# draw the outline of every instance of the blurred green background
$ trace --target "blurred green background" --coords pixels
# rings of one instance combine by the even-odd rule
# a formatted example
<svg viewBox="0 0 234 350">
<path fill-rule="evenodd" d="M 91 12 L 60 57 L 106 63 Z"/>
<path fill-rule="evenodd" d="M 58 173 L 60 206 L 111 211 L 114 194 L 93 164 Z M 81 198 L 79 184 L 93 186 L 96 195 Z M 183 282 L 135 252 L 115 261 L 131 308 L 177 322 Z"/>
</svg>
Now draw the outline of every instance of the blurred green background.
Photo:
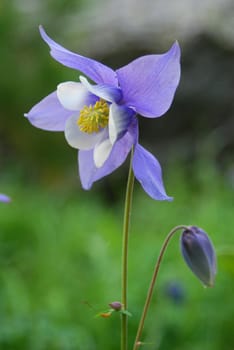
<svg viewBox="0 0 234 350">
<path fill-rule="evenodd" d="M 179 236 L 172 240 L 164 260 L 144 333 L 145 348 L 153 349 L 198 350 L 234 350 L 234 306 L 233 299 L 234 277 L 234 234 L 233 230 L 234 188 L 233 135 L 234 117 L 234 77 L 233 70 L 234 54 L 233 3 L 229 0 L 199 1 L 187 0 L 147 2 L 103 0 L 98 1 L 52 0 L 0 0 L 0 191 L 12 196 L 12 204 L 0 204 L 0 349 L 20 350 L 80 350 L 119 349 L 119 317 L 117 313 L 106 319 L 95 317 L 98 312 L 108 310 L 108 303 L 120 299 L 121 240 L 124 194 L 127 175 L 127 164 L 108 177 L 95 184 L 91 191 L 86 192 L 81 189 L 77 171 L 77 152 L 66 144 L 63 133 L 52 133 L 33 128 L 23 116 L 36 103 L 55 89 L 59 82 L 77 79 L 77 72 L 60 65 L 50 57 L 48 48 L 39 36 L 38 25 L 42 24 L 53 39 L 69 49 L 99 60 L 116 69 L 140 55 L 165 52 L 176 38 L 182 47 L 182 79 L 173 104 L 165 117 L 153 120 L 140 119 L 141 143 L 157 156 L 163 168 L 165 186 L 174 199 L 172 203 L 156 202 L 148 198 L 136 182 L 135 189 L 130 243 L 129 309 L 133 316 L 129 319 L 131 345 L 132 344 L 155 260 L 165 236 L 172 227 L 179 224 L 195 224 L 208 232 L 217 249 L 218 261 L 218 273 L 215 289 L 204 289 L 185 266 L 179 251 Z"/>
</svg>

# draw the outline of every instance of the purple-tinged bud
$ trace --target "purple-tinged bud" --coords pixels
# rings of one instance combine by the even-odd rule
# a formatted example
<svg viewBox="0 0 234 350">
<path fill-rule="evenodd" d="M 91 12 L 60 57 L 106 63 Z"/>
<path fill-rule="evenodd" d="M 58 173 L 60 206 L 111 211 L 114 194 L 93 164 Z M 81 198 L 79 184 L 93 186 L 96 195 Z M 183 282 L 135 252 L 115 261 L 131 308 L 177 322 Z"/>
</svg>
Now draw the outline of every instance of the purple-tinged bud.
<svg viewBox="0 0 234 350">
<path fill-rule="evenodd" d="M 205 286 L 210 287 L 214 286 L 214 281 L 216 273 L 216 257 L 214 248 L 212 243 L 207 234 L 201 229 L 195 226 L 191 226 L 183 231 L 180 242 L 181 244 L 181 250 L 185 261 L 194 274 L 200 279 Z"/>
<path fill-rule="evenodd" d="M 112 309 L 116 311 L 120 311 L 122 307 L 122 304 L 120 302 L 116 301 L 112 302 L 108 305 L 112 308 Z"/>
</svg>

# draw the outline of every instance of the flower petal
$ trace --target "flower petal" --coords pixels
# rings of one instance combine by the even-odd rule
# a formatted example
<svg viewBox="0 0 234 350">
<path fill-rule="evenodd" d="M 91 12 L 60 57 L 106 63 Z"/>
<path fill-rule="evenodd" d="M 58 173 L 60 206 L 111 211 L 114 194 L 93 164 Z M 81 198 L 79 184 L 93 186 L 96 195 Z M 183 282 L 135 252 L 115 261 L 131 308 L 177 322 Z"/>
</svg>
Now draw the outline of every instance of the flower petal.
<svg viewBox="0 0 234 350">
<path fill-rule="evenodd" d="M 110 107 L 109 120 L 109 137 L 112 144 L 114 144 L 116 140 L 123 136 L 124 134 L 127 130 L 132 120 L 132 118 L 135 113 L 133 110 L 127 107 L 119 105 L 113 103 Z"/>
<path fill-rule="evenodd" d="M 168 197 L 165 191 L 162 179 L 162 173 L 160 165 L 156 158 L 149 152 L 140 145 L 136 144 L 133 159 L 133 169 L 135 176 L 140 183 L 147 194 L 151 197 L 156 200 L 166 200 L 171 201 L 173 197 Z"/>
<path fill-rule="evenodd" d="M 65 124 L 68 118 L 71 114 L 71 111 L 66 111 L 60 103 L 57 97 L 57 93 L 53 92 L 42 100 L 31 109 L 29 113 L 25 114 L 25 117 L 28 118 L 31 124 L 38 128 L 51 131 L 63 131 L 65 128 Z"/>
<path fill-rule="evenodd" d="M 161 116 L 168 110 L 172 102 L 180 77 L 180 49 L 178 43 L 176 42 L 167 53 L 159 55 L 149 55 L 138 58 L 129 64 L 117 70 L 118 80 L 123 93 L 123 98 L 126 104 L 135 108 L 136 112 L 146 117 L 152 118 Z"/>
<path fill-rule="evenodd" d="M 73 114 L 67 121 L 65 128 L 65 137 L 69 145 L 74 148 L 78 149 L 87 150 L 91 149 L 104 138 L 106 131 L 105 129 L 97 133 L 88 133 L 81 131 L 77 123 L 77 121 L 79 117 L 77 114 Z"/>
<path fill-rule="evenodd" d="M 105 162 L 109 156 L 112 149 L 112 145 L 109 139 L 110 138 L 108 138 L 98 143 L 94 148 L 93 157 L 95 166 L 98 168 L 102 167 Z"/>
<path fill-rule="evenodd" d="M 60 102 L 64 108 L 73 111 L 78 111 L 81 109 L 86 105 L 94 104 L 95 103 L 97 99 L 95 96 L 91 95 L 89 91 L 87 90 L 85 86 L 80 83 L 70 81 L 59 84 L 57 87 L 57 96 Z"/>
<path fill-rule="evenodd" d="M 79 172 L 82 185 L 83 189 L 89 190 L 94 182 L 113 172 L 116 169 L 124 162 L 132 147 L 136 140 L 138 129 L 137 119 L 135 118 L 133 122 L 124 136 L 115 143 L 113 147 L 109 157 L 101 168 L 97 168 L 94 163 L 93 150 L 87 151 L 79 151 L 78 162 L 79 160 Z"/>
<path fill-rule="evenodd" d="M 7 195 L 0 193 L 0 202 L 8 203 L 11 202 L 10 196 L 9 198 Z"/>
<path fill-rule="evenodd" d="M 80 80 L 81 82 L 86 88 L 89 91 L 93 94 L 107 101 L 112 102 L 119 102 L 122 98 L 122 93 L 120 89 L 116 87 L 110 86 L 106 84 L 93 85 L 89 83 L 87 79 L 85 77 L 81 76 L 80 75 Z"/>
<path fill-rule="evenodd" d="M 39 27 L 40 33 L 43 39 L 49 46 L 51 50 L 51 56 L 56 60 L 62 64 L 68 67 L 78 70 L 82 72 L 90 78 L 97 83 L 104 83 L 113 85 L 117 87 L 118 81 L 117 83 L 116 73 L 110 68 L 101 63 L 86 57 L 79 55 L 68 50 L 64 48 L 58 44 L 49 37 L 44 30 L 42 26 Z"/>
</svg>

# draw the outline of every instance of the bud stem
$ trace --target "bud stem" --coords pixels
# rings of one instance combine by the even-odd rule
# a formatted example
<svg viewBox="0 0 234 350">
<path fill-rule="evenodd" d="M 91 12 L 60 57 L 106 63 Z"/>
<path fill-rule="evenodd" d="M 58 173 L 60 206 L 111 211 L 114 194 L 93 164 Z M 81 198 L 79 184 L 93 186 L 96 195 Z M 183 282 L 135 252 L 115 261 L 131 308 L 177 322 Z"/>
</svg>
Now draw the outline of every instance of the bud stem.
<svg viewBox="0 0 234 350">
<path fill-rule="evenodd" d="M 163 244 L 156 262 L 152 278 L 150 283 L 145 302 L 141 317 L 138 328 L 133 348 L 133 350 L 137 350 L 143 344 L 140 340 L 144 326 L 144 324 L 148 310 L 152 297 L 153 291 L 156 281 L 158 273 L 164 253 L 172 236 L 178 231 L 184 229 L 184 230 L 188 228 L 188 227 L 184 225 L 181 225 L 174 227 L 168 234 Z"/>
</svg>

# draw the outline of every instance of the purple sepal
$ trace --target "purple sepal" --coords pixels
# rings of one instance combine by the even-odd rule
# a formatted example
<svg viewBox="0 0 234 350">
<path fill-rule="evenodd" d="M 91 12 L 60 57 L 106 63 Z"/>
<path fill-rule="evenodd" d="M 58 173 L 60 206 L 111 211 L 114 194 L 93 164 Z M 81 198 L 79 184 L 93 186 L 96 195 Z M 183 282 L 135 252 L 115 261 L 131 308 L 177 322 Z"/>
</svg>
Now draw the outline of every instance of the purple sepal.
<svg viewBox="0 0 234 350">
<path fill-rule="evenodd" d="M 94 163 L 93 156 L 93 150 L 87 151 L 79 151 L 78 157 L 79 169 L 79 173 L 81 181 L 82 186 L 85 190 L 89 190 L 92 186 L 94 182 L 113 172 L 116 169 L 124 162 L 132 147 L 136 141 L 136 137 L 138 134 L 138 125 L 137 120 L 135 117 L 132 123 L 125 135 L 114 144 L 113 148 L 109 157 L 101 168 L 97 168 Z"/>
<path fill-rule="evenodd" d="M 170 201 L 174 198 L 167 196 L 165 191 L 162 178 L 162 173 L 160 164 L 154 156 L 140 145 L 136 143 L 133 159 L 133 168 L 134 174 L 136 178 L 140 183 L 147 194 L 151 197 L 156 200 L 165 200 Z"/>
<path fill-rule="evenodd" d="M 68 117 L 71 116 L 72 112 L 67 110 L 63 108 L 58 99 L 56 91 L 55 91 L 43 99 L 32 108 L 25 116 L 31 123 L 33 125 L 41 129 L 51 131 L 64 131 L 66 122 Z"/>
<path fill-rule="evenodd" d="M 180 77 L 180 48 L 178 43 L 176 42 L 167 53 L 159 55 L 151 55 L 143 56 L 133 61 L 127 65 L 117 70 L 117 74 L 120 87 L 123 93 L 123 99 L 126 105 L 135 109 L 140 115 L 151 118 L 159 117 L 167 112 L 172 102 Z"/>
<path fill-rule="evenodd" d="M 117 81 L 116 74 L 112 69 L 99 62 L 72 52 L 66 49 L 58 44 L 47 35 L 42 26 L 39 27 L 40 33 L 43 39 L 49 46 L 51 50 L 50 53 L 53 58 L 62 64 L 66 66 L 80 71 L 97 83 L 101 83 L 110 84 L 116 86 L 118 85 Z"/>
</svg>

